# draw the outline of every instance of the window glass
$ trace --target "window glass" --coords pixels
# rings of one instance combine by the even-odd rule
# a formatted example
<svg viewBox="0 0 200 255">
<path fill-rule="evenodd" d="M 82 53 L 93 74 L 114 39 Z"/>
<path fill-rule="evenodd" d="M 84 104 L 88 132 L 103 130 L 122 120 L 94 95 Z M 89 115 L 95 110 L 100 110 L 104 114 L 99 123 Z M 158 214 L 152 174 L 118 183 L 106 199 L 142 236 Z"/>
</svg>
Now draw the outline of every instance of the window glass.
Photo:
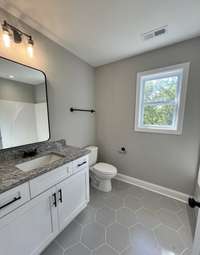
<svg viewBox="0 0 200 255">
<path fill-rule="evenodd" d="M 143 115 L 141 119 L 142 119 L 142 126 L 176 126 L 177 117 L 176 115 L 176 111 L 178 103 L 178 96 L 179 76 L 168 76 L 170 77 L 157 78 L 159 79 L 144 80 L 143 89 L 143 96 L 142 94 L 143 100 L 142 111 Z"/>
</svg>

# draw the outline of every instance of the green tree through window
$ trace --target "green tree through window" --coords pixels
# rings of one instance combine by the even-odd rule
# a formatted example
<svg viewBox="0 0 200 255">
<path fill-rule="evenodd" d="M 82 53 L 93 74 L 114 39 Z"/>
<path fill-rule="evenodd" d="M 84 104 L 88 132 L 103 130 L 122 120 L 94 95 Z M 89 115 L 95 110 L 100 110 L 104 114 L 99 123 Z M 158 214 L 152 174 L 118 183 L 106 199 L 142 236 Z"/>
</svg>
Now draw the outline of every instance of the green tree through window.
<svg viewBox="0 0 200 255">
<path fill-rule="evenodd" d="M 173 76 L 175 77 L 170 77 L 158 79 L 148 80 L 144 82 L 144 87 L 143 100 L 144 104 L 143 115 L 143 125 L 147 126 L 150 125 L 169 126 L 173 125 L 174 118 L 176 107 L 176 101 L 178 85 L 178 76 Z"/>
</svg>

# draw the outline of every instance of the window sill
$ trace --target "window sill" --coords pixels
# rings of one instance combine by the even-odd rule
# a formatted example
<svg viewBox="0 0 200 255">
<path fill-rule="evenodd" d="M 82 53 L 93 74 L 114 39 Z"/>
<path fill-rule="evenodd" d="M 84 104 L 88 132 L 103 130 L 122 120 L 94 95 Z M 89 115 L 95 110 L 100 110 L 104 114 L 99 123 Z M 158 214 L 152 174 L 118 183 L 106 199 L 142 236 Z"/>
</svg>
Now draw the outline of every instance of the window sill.
<svg viewBox="0 0 200 255">
<path fill-rule="evenodd" d="M 180 135 L 182 134 L 182 130 L 178 129 L 180 130 L 167 129 L 151 128 L 145 128 L 135 127 L 135 131 L 138 132 L 148 133 L 163 134 L 176 135 Z"/>
</svg>

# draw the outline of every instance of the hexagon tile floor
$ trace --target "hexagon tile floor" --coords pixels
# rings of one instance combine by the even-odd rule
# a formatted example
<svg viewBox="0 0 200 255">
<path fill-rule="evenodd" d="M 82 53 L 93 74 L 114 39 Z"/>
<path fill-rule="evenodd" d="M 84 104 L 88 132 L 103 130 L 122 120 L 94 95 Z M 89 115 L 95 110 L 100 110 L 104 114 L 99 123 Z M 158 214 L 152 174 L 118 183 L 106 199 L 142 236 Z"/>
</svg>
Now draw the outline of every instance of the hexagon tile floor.
<svg viewBox="0 0 200 255">
<path fill-rule="evenodd" d="M 91 188 L 91 193 L 90 202 L 88 206 L 50 245 L 41 255 L 187 255 L 191 254 L 192 238 L 192 232 L 187 212 L 186 205 L 180 202 L 146 190 L 137 187 L 129 184 L 114 180 L 112 193 L 103 193 Z"/>
</svg>

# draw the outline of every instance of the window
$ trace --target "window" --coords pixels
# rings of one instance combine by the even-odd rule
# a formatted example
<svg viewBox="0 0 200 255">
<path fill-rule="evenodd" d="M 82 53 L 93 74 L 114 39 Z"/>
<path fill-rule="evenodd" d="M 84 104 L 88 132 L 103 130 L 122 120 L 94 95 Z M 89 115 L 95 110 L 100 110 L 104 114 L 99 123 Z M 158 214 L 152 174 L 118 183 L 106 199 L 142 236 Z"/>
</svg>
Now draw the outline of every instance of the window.
<svg viewBox="0 0 200 255">
<path fill-rule="evenodd" d="M 135 124 L 135 131 L 148 132 L 160 133 L 175 134 L 182 134 L 182 129 L 184 114 L 184 109 L 186 96 L 189 68 L 190 64 L 187 63 L 177 65 L 154 70 L 140 73 L 137 74 L 137 86 L 136 101 Z"/>
</svg>

